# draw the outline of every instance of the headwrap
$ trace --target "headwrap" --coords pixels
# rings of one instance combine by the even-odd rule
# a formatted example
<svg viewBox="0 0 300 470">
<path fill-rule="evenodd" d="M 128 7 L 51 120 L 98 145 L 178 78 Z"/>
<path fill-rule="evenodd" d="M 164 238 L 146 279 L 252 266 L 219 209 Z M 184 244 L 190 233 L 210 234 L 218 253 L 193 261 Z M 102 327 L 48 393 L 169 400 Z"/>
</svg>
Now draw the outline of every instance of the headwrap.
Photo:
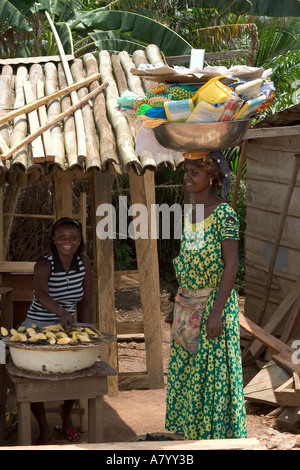
<svg viewBox="0 0 300 470">
<path fill-rule="evenodd" d="M 230 171 L 228 163 L 226 159 L 223 154 L 219 151 L 208 152 L 202 151 L 204 152 L 199 151 L 197 152 L 185 152 L 183 155 L 186 160 L 197 160 L 206 158 L 210 158 L 214 160 L 219 166 L 221 172 L 223 176 L 222 187 L 222 197 L 226 202 L 228 199 L 230 188 Z"/>
</svg>

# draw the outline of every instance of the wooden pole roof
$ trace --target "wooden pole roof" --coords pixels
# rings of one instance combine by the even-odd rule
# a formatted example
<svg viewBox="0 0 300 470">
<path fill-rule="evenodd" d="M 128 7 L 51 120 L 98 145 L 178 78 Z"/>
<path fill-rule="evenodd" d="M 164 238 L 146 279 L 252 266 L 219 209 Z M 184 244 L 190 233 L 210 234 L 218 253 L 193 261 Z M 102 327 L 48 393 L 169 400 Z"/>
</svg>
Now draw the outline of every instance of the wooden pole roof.
<svg viewBox="0 0 300 470">
<path fill-rule="evenodd" d="M 21 185 L 39 180 L 51 175 L 55 170 L 77 170 L 81 173 L 96 169 L 104 173 L 110 165 L 119 173 L 127 173 L 132 167 L 141 175 L 146 169 L 155 170 L 166 165 L 175 170 L 182 161 L 170 159 L 168 152 L 157 159 L 141 157 L 136 154 L 134 132 L 125 115 L 116 109 L 118 97 L 126 90 L 130 90 L 142 96 L 154 86 L 154 82 L 132 75 L 129 71 L 143 63 L 155 64 L 165 62 L 165 58 L 156 45 L 149 45 L 145 51 L 139 50 L 131 56 L 125 51 L 112 55 L 105 51 L 101 51 L 95 55 L 91 53 L 86 54 L 79 60 L 71 56 L 67 57 L 74 83 L 99 72 L 100 78 L 70 93 L 57 98 L 42 106 L 18 116 L 7 122 L 0 124 L 0 146 L 3 154 L 7 153 L 24 139 L 47 123 L 66 111 L 76 102 L 83 100 L 86 95 L 103 83 L 107 83 L 106 88 L 74 113 L 70 114 L 31 142 L 18 150 L 10 158 L 0 160 L 0 185 L 17 182 Z M 0 118 L 13 110 L 44 96 L 57 92 L 68 85 L 61 60 L 59 56 L 0 60 Z"/>
</svg>

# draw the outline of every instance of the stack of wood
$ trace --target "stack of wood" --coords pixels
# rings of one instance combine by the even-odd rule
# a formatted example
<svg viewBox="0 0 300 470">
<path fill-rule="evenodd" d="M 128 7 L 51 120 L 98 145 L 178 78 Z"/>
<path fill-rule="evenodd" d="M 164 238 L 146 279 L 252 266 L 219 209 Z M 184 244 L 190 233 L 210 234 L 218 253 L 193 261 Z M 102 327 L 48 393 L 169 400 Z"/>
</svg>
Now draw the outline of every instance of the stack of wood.
<svg viewBox="0 0 300 470">
<path fill-rule="evenodd" d="M 240 319 L 243 353 L 243 358 L 245 362 L 250 358 L 256 362 L 260 369 L 256 376 L 247 384 L 244 390 L 245 398 L 249 401 L 267 404 L 276 408 L 277 424 L 281 427 L 291 432 L 296 432 L 300 430 L 300 338 L 294 336 L 300 316 L 300 299 L 299 294 L 300 280 L 295 285 L 281 303 L 268 322 L 262 328 L 240 313 Z M 281 327 L 280 339 L 278 339 L 279 333 L 279 327 Z M 247 338 L 244 333 L 248 334 Z"/>
</svg>

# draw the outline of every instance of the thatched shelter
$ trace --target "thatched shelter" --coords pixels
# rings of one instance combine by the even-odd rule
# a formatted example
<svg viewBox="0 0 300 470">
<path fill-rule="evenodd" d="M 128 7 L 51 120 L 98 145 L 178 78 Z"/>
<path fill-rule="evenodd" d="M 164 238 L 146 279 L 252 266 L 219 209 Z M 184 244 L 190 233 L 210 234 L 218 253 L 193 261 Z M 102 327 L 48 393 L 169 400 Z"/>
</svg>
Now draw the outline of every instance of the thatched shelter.
<svg viewBox="0 0 300 470">
<path fill-rule="evenodd" d="M 72 182 L 83 179 L 89 180 L 93 221 L 93 262 L 95 277 L 95 322 L 104 331 L 112 333 L 144 333 L 146 346 L 147 363 L 145 372 L 128 377 L 120 374 L 118 380 L 111 378 L 110 389 L 112 394 L 119 388 L 142 387 L 163 388 L 162 346 L 160 321 L 159 282 L 156 240 L 136 238 L 135 243 L 138 271 L 114 272 L 113 239 L 100 240 L 96 235 L 96 209 L 101 204 L 111 203 L 111 176 L 115 173 L 129 175 L 131 203 L 143 203 L 146 207 L 155 202 L 154 183 L 154 171 L 165 165 L 175 170 L 181 163 L 180 159 L 175 161 L 163 155 L 158 159 L 143 158 L 136 154 L 132 129 L 126 117 L 116 109 L 117 98 L 127 89 L 142 95 L 154 85 L 131 74 L 129 69 L 137 67 L 141 63 L 157 64 L 166 61 L 157 46 L 151 45 L 145 51 L 136 51 L 131 58 L 125 51 L 111 57 L 107 51 L 101 51 L 97 57 L 92 54 L 85 54 L 82 59 L 67 58 L 73 81 L 77 82 L 98 72 L 102 75 L 99 79 L 75 91 L 75 100 L 79 101 L 101 83 L 108 83 L 104 90 L 74 113 L 70 114 L 27 145 L 20 148 L 16 147 L 28 134 L 32 134 L 74 104 L 74 92 L 52 100 L 43 106 L 4 122 L 1 118 L 15 108 L 19 108 L 38 98 L 49 95 L 69 85 L 60 57 L 47 57 L 0 60 L 0 130 L 2 154 L 0 165 L 0 187 L 21 186 L 42 181 L 53 182 L 55 206 L 52 218 L 70 216 L 79 218 L 85 227 L 86 217 L 86 196 L 82 194 L 79 212 L 74 213 L 72 197 Z M 116 324 L 114 302 L 114 288 L 124 286 L 140 286 L 143 322 Z M 9 225 L 15 213 L 4 213 L 1 198 L 0 235 L 0 270 L 2 274 L 2 287 L 12 285 L 12 273 L 32 276 L 33 262 L 7 261 L 5 245 Z M 11 304 L 11 293 L 3 294 L 1 323 L 9 325 L 14 319 L 8 310 Z M 107 345 L 102 358 L 117 370 L 117 344 Z M 13 286 L 13 298 L 22 297 L 26 276 L 22 276 L 20 284 Z M 24 216 L 35 217 L 31 213 Z M 16 148 L 12 155 L 10 150 Z"/>
</svg>

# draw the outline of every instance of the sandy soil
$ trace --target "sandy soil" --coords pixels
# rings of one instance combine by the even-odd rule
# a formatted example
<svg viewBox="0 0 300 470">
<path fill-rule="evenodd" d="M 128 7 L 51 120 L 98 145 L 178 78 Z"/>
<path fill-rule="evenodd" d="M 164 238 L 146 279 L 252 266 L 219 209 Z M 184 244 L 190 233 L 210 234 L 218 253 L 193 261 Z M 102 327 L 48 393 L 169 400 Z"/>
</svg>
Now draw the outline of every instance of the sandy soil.
<svg viewBox="0 0 300 470">
<path fill-rule="evenodd" d="M 106 396 L 104 406 L 104 442 L 124 442 L 130 440 L 138 440 L 145 439 L 147 434 L 154 439 L 170 438 L 182 439 L 182 436 L 175 436 L 167 432 L 164 427 L 166 388 L 158 390 L 137 390 L 123 391 L 114 397 Z M 300 434 L 293 434 L 277 429 L 276 422 L 276 417 L 269 415 L 275 408 L 260 404 L 247 403 L 248 438 L 256 437 L 269 449 L 300 449 Z M 145 355 L 145 343 L 139 340 L 129 342 L 118 342 L 120 371 L 144 371 L 146 366 Z M 138 291 L 116 292 L 116 311 L 119 322 L 123 319 L 141 319 L 141 314 Z M 167 376 L 168 358 L 170 343 L 169 325 L 164 322 L 164 318 L 172 309 L 169 288 L 162 287 L 161 302 L 164 377 L 166 385 Z M 256 365 L 252 364 L 244 368 L 244 380 L 245 386 L 258 371 Z M 15 427 L 5 441 L 6 446 L 17 446 L 17 431 Z M 59 423 L 59 414 L 50 412 L 48 416 L 49 423 L 52 428 Z M 32 437 L 34 443 L 38 436 L 38 430 L 34 419 L 32 419 Z M 60 435 L 55 434 L 51 444 L 63 444 L 67 443 Z M 74 425 L 79 426 L 79 417 L 74 414 Z M 14 406 L 13 396 L 9 396 L 10 407 Z M 85 433 L 82 438 L 87 443 Z"/>
</svg>

